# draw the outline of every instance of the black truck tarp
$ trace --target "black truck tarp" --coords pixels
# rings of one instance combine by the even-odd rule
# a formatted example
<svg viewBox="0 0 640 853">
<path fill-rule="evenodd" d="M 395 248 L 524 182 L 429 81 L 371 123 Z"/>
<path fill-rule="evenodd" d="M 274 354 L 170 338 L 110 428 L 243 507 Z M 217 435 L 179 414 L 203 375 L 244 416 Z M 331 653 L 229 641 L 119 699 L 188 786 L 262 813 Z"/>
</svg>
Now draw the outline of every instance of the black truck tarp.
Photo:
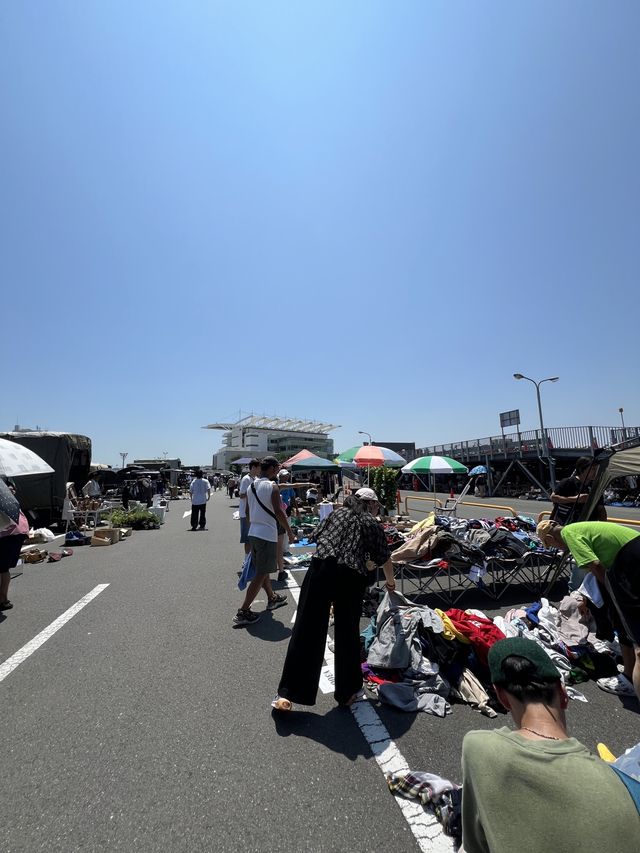
<svg viewBox="0 0 640 853">
<path fill-rule="evenodd" d="M 85 484 L 88 478 L 91 459 L 91 439 L 86 436 L 59 432 L 32 431 L 34 432 L 12 432 L 0 433 L 0 437 L 13 441 L 30 449 L 48 463 L 55 470 L 52 474 L 15 477 L 16 495 L 30 522 L 45 525 L 61 517 L 67 482 L 74 482 L 79 489 Z"/>
</svg>

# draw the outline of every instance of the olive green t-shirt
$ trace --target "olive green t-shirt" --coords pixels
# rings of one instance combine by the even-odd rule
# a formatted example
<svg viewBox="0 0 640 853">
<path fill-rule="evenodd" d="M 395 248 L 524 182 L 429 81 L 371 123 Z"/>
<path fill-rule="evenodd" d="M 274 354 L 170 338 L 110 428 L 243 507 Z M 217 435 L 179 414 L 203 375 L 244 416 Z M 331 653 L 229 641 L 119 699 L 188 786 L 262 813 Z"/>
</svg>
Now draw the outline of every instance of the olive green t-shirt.
<svg viewBox="0 0 640 853">
<path fill-rule="evenodd" d="M 464 738 L 462 750 L 463 787 L 462 804 L 463 845 L 465 853 L 511 853 L 520 850 L 534 853 L 638 853 L 640 842 L 640 817 L 630 794 L 615 772 L 573 737 L 562 741 L 527 739 L 504 727 L 493 731 L 471 731 Z"/>
<path fill-rule="evenodd" d="M 598 560 L 607 569 L 611 568 L 619 551 L 630 541 L 640 536 L 640 533 L 622 525 L 610 522 L 579 522 L 562 527 L 561 536 L 568 547 L 578 566 L 582 567 Z"/>
</svg>

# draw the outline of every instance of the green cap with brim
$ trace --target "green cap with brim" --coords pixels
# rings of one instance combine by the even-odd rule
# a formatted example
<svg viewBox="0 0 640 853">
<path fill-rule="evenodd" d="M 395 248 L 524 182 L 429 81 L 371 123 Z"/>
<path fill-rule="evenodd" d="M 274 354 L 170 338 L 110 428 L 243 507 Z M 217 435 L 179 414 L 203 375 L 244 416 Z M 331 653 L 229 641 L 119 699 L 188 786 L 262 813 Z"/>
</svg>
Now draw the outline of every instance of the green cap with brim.
<svg viewBox="0 0 640 853">
<path fill-rule="evenodd" d="M 492 683 L 501 685 L 512 679 L 503 672 L 503 663 L 509 656 L 517 656 L 527 659 L 535 668 L 535 672 L 529 675 L 544 681 L 559 681 L 561 677 L 558 670 L 543 648 L 533 641 L 522 637 L 516 637 L 500 640 L 491 647 L 488 654 L 488 660 Z"/>
</svg>

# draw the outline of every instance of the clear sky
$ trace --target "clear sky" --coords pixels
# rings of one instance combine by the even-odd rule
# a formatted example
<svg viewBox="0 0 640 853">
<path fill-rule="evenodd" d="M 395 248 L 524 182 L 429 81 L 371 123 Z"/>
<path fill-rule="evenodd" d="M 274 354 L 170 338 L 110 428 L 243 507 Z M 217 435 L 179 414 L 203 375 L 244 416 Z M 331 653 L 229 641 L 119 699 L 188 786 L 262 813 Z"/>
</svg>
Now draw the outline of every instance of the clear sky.
<svg viewBox="0 0 640 853">
<path fill-rule="evenodd" d="M 511 377 L 515 370 L 536 378 L 559 374 L 560 382 L 542 387 L 547 425 L 619 424 L 618 406 L 624 406 L 627 425 L 640 425 L 637 280 L 640 263 L 640 101 L 638 97 L 640 6 L 636 1 L 416 2 L 147 0 L 4 2 L 0 7 L 1 164 L 0 263 L 3 370 L 0 429 L 33 424 L 91 435 L 95 460 L 116 464 L 121 450 L 135 457 L 162 454 L 207 463 L 221 437 L 200 427 L 242 411 L 316 418 L 343 425 L 334 435 L 338 451 L 359 442 L 358 429 L 369 430 L 375 440 L 441 442 L 499 433 L 498 412 L 520 407 L 524 430 L 538 425 L 534 388 Z"/>
</svg>

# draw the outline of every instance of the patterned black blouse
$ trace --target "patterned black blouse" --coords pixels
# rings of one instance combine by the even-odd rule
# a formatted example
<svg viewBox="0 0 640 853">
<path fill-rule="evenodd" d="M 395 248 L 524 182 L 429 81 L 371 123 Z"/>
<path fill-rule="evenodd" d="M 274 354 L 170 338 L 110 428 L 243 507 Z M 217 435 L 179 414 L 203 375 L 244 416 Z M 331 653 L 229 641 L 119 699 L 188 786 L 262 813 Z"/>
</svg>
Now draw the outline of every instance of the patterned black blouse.
<svg viewBox="0 0 640 853">
<path fill-rule="evenodd" d="M 346 565 L 361 574 L 368 575 L 366 561 L 370 560 L 380 567 L 389 559 L 390 554 L 384 530 L 380 523 L 369 513 L 359 514 L 348 508 L 344 507 L 335 510 L 319 524 L 310 540 L 317 542 L 316 556 L 320 558 L 335 557 L 338 562 Z"/>
</svg>

